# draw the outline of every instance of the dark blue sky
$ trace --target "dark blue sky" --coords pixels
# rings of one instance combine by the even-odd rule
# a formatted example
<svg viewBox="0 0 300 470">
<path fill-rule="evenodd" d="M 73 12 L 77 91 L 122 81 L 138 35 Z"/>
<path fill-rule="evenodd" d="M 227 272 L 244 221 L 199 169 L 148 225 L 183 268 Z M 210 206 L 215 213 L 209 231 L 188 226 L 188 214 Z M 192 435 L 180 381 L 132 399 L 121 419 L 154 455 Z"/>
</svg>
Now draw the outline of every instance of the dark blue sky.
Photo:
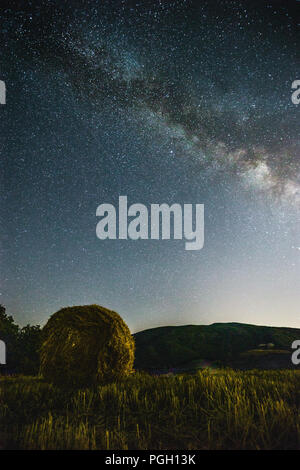
<svg viewBox="0 0 300 470">
<path fill-rule="evenodd" d="M 300 245 L 299 210 L 299 108 L 291 102 L 291 83 L 299 77 L 299 25 L 297 21 L 297 2 L 199 1 L 147 2 L 77 1 L 50 1 L 2 2 L 0 13 L 0 77 L 7 85 L 7 104 L 1 107 L 0 149 L 3 165 L 2 198 L 1 301 L 20 324 L 33 323 L 43 324 L 53 312 L 66 305 L 98 303 L 119 312 L 133 331 L 161 325 L 227 321 L 299 327 L 299 267 Z M 205 203 L 205 245 L 201 251 L 184 251 L 184 241 L 100 241 L 96 236 L 96 207 L 103 202 L 117 204 L 119 195 L 128 195 L 128 203 Z"/>
</svg>

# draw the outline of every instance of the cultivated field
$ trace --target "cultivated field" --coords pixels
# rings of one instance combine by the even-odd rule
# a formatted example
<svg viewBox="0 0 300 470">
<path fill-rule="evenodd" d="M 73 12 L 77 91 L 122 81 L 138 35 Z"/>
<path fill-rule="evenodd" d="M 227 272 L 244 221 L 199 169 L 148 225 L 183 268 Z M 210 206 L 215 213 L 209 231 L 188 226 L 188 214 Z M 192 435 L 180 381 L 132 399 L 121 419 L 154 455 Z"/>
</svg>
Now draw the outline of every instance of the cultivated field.
<svg viewBox="0 0 300 470">
<path fill-rule="evenodd" d="M 57 388 L 36 377 L 0 377 L 0 447 L 11 449 L 208 449 L 300 449 L 300 371 L 242 371 L 220 370 L 212 373 L 206 370 L 193 375 L 182 375 L 166 377 L 154 377 L 138 373 L 121 382 L 89 389 L 69 389 Z"/>
</svg>

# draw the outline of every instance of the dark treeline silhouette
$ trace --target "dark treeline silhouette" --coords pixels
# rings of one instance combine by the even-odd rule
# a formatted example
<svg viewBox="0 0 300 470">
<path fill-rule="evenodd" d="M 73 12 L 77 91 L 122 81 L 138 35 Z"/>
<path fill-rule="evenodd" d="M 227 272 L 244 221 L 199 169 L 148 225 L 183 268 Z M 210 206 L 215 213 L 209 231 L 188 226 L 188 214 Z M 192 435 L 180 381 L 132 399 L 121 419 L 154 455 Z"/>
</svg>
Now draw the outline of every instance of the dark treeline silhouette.
<svg viewBox="0 0 300 470">
<path fill-rule="evenodd" d="M 27 325 L 21 328 L 15 323 L 13 317 L 6 314 L 6 310 L 4 306 L 0 304 L 0 339 L 6 343 L 6 365 L 0 364 L 0 374 L 17 374 L 34 375 L 38 373 L 39 369 L 39 350 L 41 343 L 41 329 L 39 325 L 35 326 Z"/>
</svg>

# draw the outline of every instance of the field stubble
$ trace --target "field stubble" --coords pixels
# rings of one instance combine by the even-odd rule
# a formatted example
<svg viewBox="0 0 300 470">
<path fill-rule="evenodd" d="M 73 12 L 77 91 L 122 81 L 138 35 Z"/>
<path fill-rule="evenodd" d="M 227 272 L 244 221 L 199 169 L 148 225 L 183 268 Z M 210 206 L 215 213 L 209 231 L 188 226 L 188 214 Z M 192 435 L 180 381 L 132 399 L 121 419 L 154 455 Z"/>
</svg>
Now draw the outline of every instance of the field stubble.
<svg viewBox="0 0 300 470">
<path fill-rule="evenodd" d="M 239 371 L 223 370 L 214 375 L 205 370 L 193 375 L 182 375 L 167 377 L 156 377 L 138 373 L 120 382 L 88 389 L 70 389 L 59 388 L 34 377 L 0 377 L 0 448 L 17 449 L 125 449 L 185 449 L 189 450 L 204 449 L 300 449 L 300 371 Z"/>
</svg>

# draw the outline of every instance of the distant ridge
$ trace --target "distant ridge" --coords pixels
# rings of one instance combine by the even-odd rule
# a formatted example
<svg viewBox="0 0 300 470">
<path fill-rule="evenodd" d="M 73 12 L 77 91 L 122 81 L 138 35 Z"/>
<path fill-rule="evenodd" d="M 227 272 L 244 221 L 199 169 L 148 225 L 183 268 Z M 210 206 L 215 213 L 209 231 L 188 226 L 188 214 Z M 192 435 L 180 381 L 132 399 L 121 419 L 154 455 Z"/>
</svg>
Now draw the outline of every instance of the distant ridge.
<svg viewBox="0 0 300 470">
<path fill-rule="evenodd" d="M 250 350 L 256 350 L 260 344 L 272 343 L 274 350 L 282 350 L 292 352 L 291 345 L 293 341 L 300 338 L 300 329 L 285 327 L 261 326 L 233 322 L 231 323 L 215 323 L 208 325 L 165 326 L 148 329 L 134 334 L 136 346 L 136 356 L 135 367 L 139 369 L 146 369 L 172 367 L 180 366 L 196 360 L 200 358 L 227 363 L 234 361 L 243 353 Z"/>
</svg>

